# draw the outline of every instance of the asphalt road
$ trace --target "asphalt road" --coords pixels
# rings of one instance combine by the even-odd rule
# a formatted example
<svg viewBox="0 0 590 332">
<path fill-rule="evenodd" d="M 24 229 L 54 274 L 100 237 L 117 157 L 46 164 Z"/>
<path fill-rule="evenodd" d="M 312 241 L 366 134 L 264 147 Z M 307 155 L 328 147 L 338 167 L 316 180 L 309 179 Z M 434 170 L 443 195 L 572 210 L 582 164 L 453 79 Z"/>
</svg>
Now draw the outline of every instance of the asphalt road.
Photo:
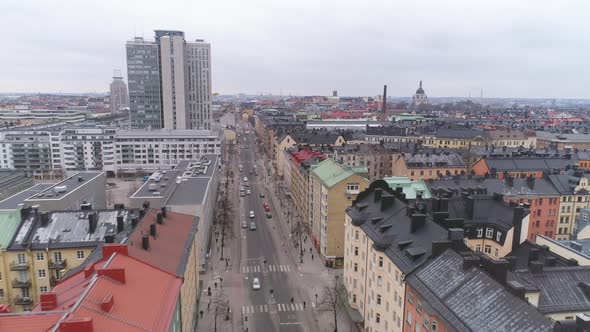
<svg viewBox="0 0 590 332">
<path fill-rule="evenodd" d="M 277 229 L 278 215 L 282 211 L 276 211 L 271 204 L 271 219 L 267 218 L 262 203 L 269 203 L 268 197 L 260 198 L 261 190 L 266 196 L 272 194 L 265 186 L 263 175 L 268 170 L 258 168 L 258 176 L 255 176 L 255 137 L 250 127 L 250 135 L 245 135 L 243 127 L 240 131 L 239 153 L 241 157 L 236 161 L 243 165 L 243 170 L 240 174 L 240 185 L 251 190 L 251 194 L 240 198 L 239 224 L 245 219 L 249 228 L 239 228 L 239 237 L 241 253 L 240 271 L 242 278 L 242 305 L 240 311 L 243 322 L 247 316 L 245 324 L 249 331 L 316 331 L 320 330 L 305 287 L 306 283 L 315 282 L 312 278 L 299 273 L 297 266 L 287 253 Z M 257 290 L 252 289 L 252 280 L 255 276 L 261 280 L 261 289 Z M 257 228 L 254 232 L 249 229 L 251 220 L 256 223 Z M 255 217 L 249 218 L 249 211 L 254 211 Z M 244 177 L 248 178 L 247 182 L 242 181 Z M 243 142 L 245 136 L 248 142 Z M 306 304 L 305 309 L 303 304 L 304 300 Z"/>
</svg>

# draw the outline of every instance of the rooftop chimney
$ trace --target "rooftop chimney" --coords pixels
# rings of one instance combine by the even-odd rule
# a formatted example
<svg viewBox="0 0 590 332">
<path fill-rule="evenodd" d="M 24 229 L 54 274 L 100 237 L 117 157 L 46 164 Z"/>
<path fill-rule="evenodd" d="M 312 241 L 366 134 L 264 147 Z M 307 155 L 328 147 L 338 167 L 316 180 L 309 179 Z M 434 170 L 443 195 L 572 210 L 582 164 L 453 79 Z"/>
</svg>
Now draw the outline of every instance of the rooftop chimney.
<svg viewBox="0 0 590 332">
<path fill-rule="evenodd" d="M 464 237 L 464 230 L 460 228 L 449 228 L 448 231 L 448 239 L 451 241 L 463 241 Z"/>
<path fill-rule="evenodd" d="M 124 285 L 126 281 L 125 276 L 125 269 L 123 268 L 100 268 L 96 270 L 96 271 L 99 276 L 104 276 L 116 281 Z"/>
<path fill-rule="evenodd" d="M 415 232 L 424 226 L 426 220 L 426 216 L 423 214 L 413 214 L 412 213 L 411 218 L 410 232 L 413 233 Z"/>
<path fill-rule="evenodd" d="M 384 85 L 383 94 L 382 114 L 386 114 L 387 110 L 387 85 Z"/>
<path fill-rule="evenodd" d="M 128 246 L 125 244 L 111 244 L 107 245 L 103 245 L 102 248 L 102 257 L 105 258 L 111 257 L 113 253 L 117 253 L 123 255 L 128 256 Z"/>
<path fill-rule="evenodd" d="M 131 224 L 132 228 L 135 228 L 137 226 L 139 219 L 137 216 L 133 215 L 131 218 Z"/>
<path fill-rule="evenodd" d="M 382 194 L 382 189 L 380 188 L 376 188 L 374 191 L 374 202 L 378 202 L 381 198 Z"/>
<path fill-rule="evenodd" d="M 40 303 L 41 311 L 50 311 L 56 308 L 57 306 L 57 297 L 56 293 L 50 292 L 45 292 L 40 294 Z"/>
<path fill-rule="evenodd" d="M 463 269 L 468 269 L 472 267 L 478 266 L 480 262 L 480 258 L 477 256 L 466 256 L 464 257 L 463 258 Z"/>
<path fill-rule="evenodd" d="M 118 204 L 114 204 L 114 209 L 117 210 L 123 210 L 125 207 L 125 205 L 120 203 L 116 203 Z"/>
<path fill-rule="evenodd" d="M 439 211 L 442 212 L 448 212 L 448 206 L 449 202 L 448 198 L 445 197 L 440 199 L 440 207 Z"/>
<path fill-rule="evenodd" d="M 468 196 L 466 199 L 466 209 L 467 217 L 472 220 L 474 219 L 475 205 L 475 198 L 472 196 Z"/>
<path fill-rule="evenodd" d="M 116 217 L 117 231 L 118 233 L 123 232 L 124 228 L 124 219 L 123 215 L 119 215 Z"/>
<path fill-rule="evenodd" d="M 111 233 L 107 234 L 106 233 L 104 237 L 105 243 L 111 244 L 114 243 L 115 237 L 115 235 Z"/>
<path fill-rule="evenodd" d="M 84 201 L 80 206 L 80 209 L 84 211 L 91 210 L 92 210 L 92 204 L 88 202 Z"/>
<path fill-rule="evenodd" d="M 535 183 L 535 177 L 532 175 L 526 178 L 526 180 L 527 186 L 532 190 L 534 189 Z"/>
<path fill-rule="evenodd" d="M 92 234 L 95 232 L 97 225 L 98 217 L 97 219 L 97 214 L 94 210 L 93 212 L 88 213 L 88 217 L 89 225 L 88 231 L 91 235 Z"/>
<path fill-rule="evenodd" d="M 109 295 L 107 296 L 101 300 L 100 305 L 101 310 L 104 312 L 109 313 L 111 310 L 114 304 L 114 299 L 112 295 Z"/>
<path fill-rule="evenodd" d="M 59 325 L 59 332 L 93 332 L 93 321 L 91 317 L 79 317 L 81 318 L 70 317 L 63 321 Z"/>
<path fill-rule="evenodd" d="M 543 272 L 543 263 L 539 261 L 533 261 L 531 262 L 529 267 L 532 274 L 542 274 Z"/>
<path fill-rule="evenodd" d="M 81 176 L 78 176 L 77 181 L 79 182 L 83 182 L 84 180 L 85 179 Z"/>
<path fill-rule="evenodd" d="M 48 225 L 49 221 L 49 216 L 48 212 L 41 212 L 40 215 L 40 223 L 41 227 L 46 227 Z"/>
<path fill-rule="evenodd" d="M 167 210 L 166 206 L 162 206 L 164 207 L 161 207 L 161 211 L 162 217 L 166 218 L 167 216 Z"/>
<path fill-rule="evenodd" d="M 382 211 L 387 209 L 393 205 L 395 200 L 395 198 L 393 195 L 387 194 L 383 194 L 381 198 L 381 209 Z"/>
<path fill-rule="evenodd" d="M 156 224 L 154 223 L 155 224 L 150 224 L 150 236 L 156 237 Z"/>
<path fill-rule="evenodd" d="M 144 250 L 148 250 L 149 248 L 149 238 L 148 234 L 144 234 L 142 237 L 142 247 Z"/>
<path fill-rule="evenodd" d="M 158 212 L 156 216 L 157 218 L 156 217 L 157 224 L 162 224 L 163 222 L 163 216 L 162 212 Z"/>
<path fill-rule="evenodd" d="M 144 209 L 149 209 L 150 205 L 150 202 L 148 201 L 144 201 L 143 205 L 142 205 Z"/>
</svg>

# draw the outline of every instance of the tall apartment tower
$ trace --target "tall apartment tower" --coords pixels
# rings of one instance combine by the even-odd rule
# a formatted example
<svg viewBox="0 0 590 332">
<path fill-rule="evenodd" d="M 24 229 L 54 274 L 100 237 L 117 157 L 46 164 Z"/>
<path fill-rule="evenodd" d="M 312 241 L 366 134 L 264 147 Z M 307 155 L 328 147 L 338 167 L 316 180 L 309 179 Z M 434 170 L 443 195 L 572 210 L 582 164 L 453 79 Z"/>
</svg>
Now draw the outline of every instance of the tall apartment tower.
<svg viewBox="0 0 590 332">
<path fill-rule="evenodd" d="M 183 31 L 155 30 L 155 41 L 146 41 L 142 38 L 137 38 L 127 43 L 127 52 L 130 105 L 130 120 L 132 128 L 144 128 L 150 126 L 154 128 L 185 129 L 210 129 L 211 89 L 211 74 L 210 45 L 202 40 L 191 42 L 186 42 Z"/>
<path fill-rule="evenodd" d="M 115 70 L 115 73 L 113 77 L 113 81 L 110 85 L 110 105 L 112 113 L 119 112 L 129 107 L 129 100 L 127 86 L 123 79 L 122 75 L 120 70 Z"/>
</svg>

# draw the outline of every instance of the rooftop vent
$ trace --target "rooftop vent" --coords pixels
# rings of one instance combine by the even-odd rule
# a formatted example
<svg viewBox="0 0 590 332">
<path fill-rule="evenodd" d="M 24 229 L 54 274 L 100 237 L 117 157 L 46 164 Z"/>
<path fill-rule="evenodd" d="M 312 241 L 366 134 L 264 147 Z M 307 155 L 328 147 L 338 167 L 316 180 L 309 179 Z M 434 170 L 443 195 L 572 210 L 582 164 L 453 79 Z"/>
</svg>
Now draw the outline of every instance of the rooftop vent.
<svg viewBox="0 0 590 332">
<path fill-rule="evenodd" d="M 149 238 L 148 234 L 144 234 L 142 237 L 142 247 L 144 250 L 148 250 L 149 248 Z"/>
</svg>

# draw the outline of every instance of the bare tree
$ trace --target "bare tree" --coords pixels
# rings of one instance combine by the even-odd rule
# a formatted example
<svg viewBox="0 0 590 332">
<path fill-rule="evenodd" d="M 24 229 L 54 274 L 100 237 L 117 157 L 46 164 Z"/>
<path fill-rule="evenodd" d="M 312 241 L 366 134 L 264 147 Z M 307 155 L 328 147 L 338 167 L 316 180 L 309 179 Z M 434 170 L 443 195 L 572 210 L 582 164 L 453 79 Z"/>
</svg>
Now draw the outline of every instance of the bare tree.
<svg viewBox="0 0 590 332">
<path fill-rule="evenodd" d="M 221 237 L 221 255 L 220 260 L 224 260 L 224 254 L 225 240 L 233 238 L 233 214 L 230 199 L 229 201 L 227 191 L 221 193 L 220 198 L 220 205 L 218 210 L 217 208 L 217 228 Z"/>
<path fill-rule="evenodd" d="M 110 188 L 106 190 L 106 198 L 107 208 L 112 208 L 114 202 L 113 191 L 112 193 L 113 189 L 111 188 Z"/>
<path fill-rule="evenodd" d="M 345 304 L 343 296 L 342 284 L 338 282 L 338 276 L 336 276 L 334 281 L 329 283 L 325 285 L 323 290 L 321 294 L 321 298 L 317 304 L 318 310 L 332 313 L 334 321 L 334 332 L 338 332 L 338 326 L 337 319 L 343 309 Z"/>
<path fill-rule="evenodd" d="M 210 306 L 213 310 L 214 320 L 214 331 L 217 331 L 217 320 L 219 316 L 225 317 L 225 320 L 229 320 L 229 316 L 230 312 L 229 302 L 222 289 L 218 289 L 215 293 L 210 300 Z"/>
</svg>

